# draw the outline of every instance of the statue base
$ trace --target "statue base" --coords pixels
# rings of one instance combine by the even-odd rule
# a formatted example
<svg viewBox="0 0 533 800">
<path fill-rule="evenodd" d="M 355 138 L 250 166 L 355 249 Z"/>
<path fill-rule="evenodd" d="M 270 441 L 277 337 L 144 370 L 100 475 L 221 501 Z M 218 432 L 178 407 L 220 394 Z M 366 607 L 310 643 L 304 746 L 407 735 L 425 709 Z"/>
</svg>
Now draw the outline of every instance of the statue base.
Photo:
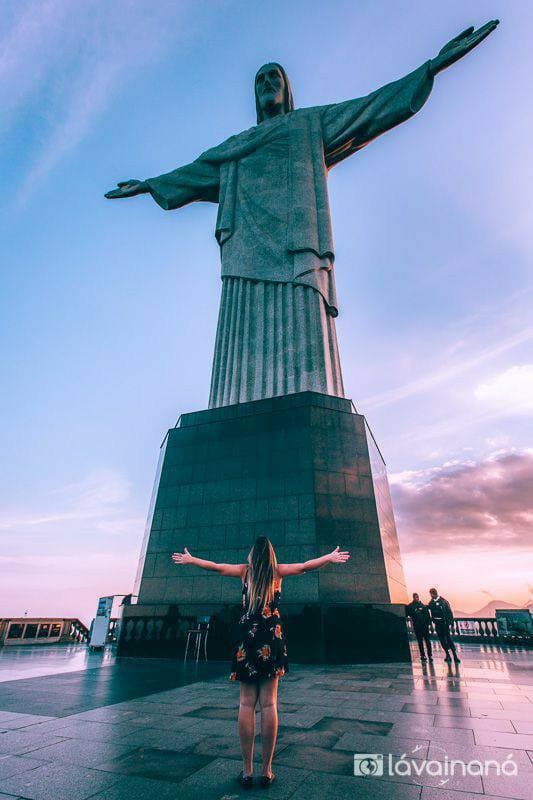
<svg viewBox="0 0 533 800">
<path fill-rule="evenodd" d="M 230 629 L 240 613 L 241 581 L 171 562 L 170 554 L 186 547 L 195 555 L 219 562 L 244 563 L 257 535 L 269 536 L 280 562 L 304 561 L 333 550 L 337 545 L 351 552 L 350 561 L 284 580 L 280 609 L 285 622 L 289 660 L 296 663 L 354 663 L 410 661 L 404 608 L 407 599 L 385 465 L 364 417 L 356 413 L 350 400 L 312 392 L 306 392 L 182 415 L 163 443 L 135 589 L 139 604 L 125 607 L 118 650 L 121 655 L 164 657 L 183 657 L 187 630 L 203 615 L 211 618 L 208 645 L 208 658 L 230 660 Z"/>
</svg>

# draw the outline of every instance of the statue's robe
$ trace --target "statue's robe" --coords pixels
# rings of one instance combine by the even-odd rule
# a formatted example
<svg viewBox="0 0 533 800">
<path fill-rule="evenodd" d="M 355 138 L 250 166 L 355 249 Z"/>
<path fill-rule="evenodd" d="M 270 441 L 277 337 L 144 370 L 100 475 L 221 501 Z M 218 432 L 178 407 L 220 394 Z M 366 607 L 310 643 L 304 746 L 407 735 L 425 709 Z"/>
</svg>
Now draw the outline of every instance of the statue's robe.
<svg viewBox="0 0 533 800">
<path fill-rule="evenodd" d="M 215 234 L 221 249 L 223 287 L 212 376 L 210 407 L 306 390 L 344 396 L 334 321 L 338 311 L 333 268 L 334 254 L 327 187 L 327 170 L 383 133 L 411 117 L 422 107 L 431 92 L 433 80 L 429 61 L 415 71 L 365 97 L 329 105 L 300 109 L 266 120 L 206 151 L 190 164 L 146 181 L 154 200 L 167 211 L 200 200 L 219 203 Z"/>
</svg>

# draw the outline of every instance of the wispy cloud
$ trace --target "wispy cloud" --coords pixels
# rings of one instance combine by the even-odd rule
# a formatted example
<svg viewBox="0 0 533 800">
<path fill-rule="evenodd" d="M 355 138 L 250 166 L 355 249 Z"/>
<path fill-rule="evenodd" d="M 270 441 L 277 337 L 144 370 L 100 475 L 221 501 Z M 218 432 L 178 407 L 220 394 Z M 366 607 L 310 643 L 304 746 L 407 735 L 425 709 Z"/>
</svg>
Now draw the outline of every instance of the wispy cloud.
<svg viewBox="0 0 533 800">
<path fill-rule="evenodd" d="M 94 613 L 97 597 L 108 593 L 128 592 L 132 587 L 145 520 L 144 516 L 136 515 L 136 504 L 128 479 L 116 470 L 100 469 L 79 480 L 54 489 L 40 497 L 33 510 L 5 512 L 0 516 L 0 530 L 3 546 L 0 558 L 0 601 L 4 613 L 18 615 L 29 609 L 35 614 L 66 615 L 82 616 L 88 622 Z"/>
<path fill-rule="evenodd" d="M 88 625 L 95 612 L 98 598 L 107 594 L 117 594 L 131 592 L 138 556 L 136 549 L 123 547 L 118 557 L 116 553 L 97 551 L 81 556 L 76 548 L 72 552 L 52 555 L 45 549 L 28 554 L 19 554 L 8 556 L 0 556 L 2 579 L 0 586 L 0 602 L 4 616 L 19 616 L 26 612 L 31 616 L 67 616 L 79 617 Z"/>
<path fill-rule="evenodd" d="M 73 9 L 73 5 L 63 0 L 39 0 L 18 5 L 8 26 L 0 39 L 0 100 L 2 111 L 0 133 L 5 134 L 14 123 L 17 114 L 47 80 L 53 66 L 60 58 L 62 37 L 65 49 L 70 49 L 68 18 Z"/>
<path fill-rule="evenodd" d="M 452 316 L 441 324 L 425 328 L 422 336 L 417 329 L 390 345 L 392 363 L 389 369 L 380 369 L 377 375 L 381 389 L 357 401 L 358 410 L 367 414 L 378 410 L 378 416 L 387 413 L 388 408 L 404 401 L 401 411 L 420 408 L 420 401 L 425 404 L 424 419 L 431 424 L 418 426 L 405 436 L 411 444 L 413 440 L 436 439 L 441 424 L 445 436 L 450 423 L 453 430 L 483 421 L 489 422 L 501 414 L 501 409 L 485 407 L 476 409 L 475 420 L 471 419 L 474 387 L 486 381 L 496 371 L 529 359 L 526 351 L 533 338 L 533 327 L 531 323 L 531 304 L 533 300 L 533 286 L 528 284 L 495 299 L 472 303 L 472 310 L 458 318 Z M 446 413 L 441 421 L 437 416 L 442 410 Z M 385 350 L 383 364 L 390 357 Z M 428 416 L 429 401 L 432 411 Z"/>
<path fill-rule="evenodd" d="M 62 568 L 74 567 L 79 564 L 80 560 L 78 556 L 74 554 L 68 555 L 50 555 L 46 553 L 37 553 L 39 554 L 16 555 L 4 556 L 0 554 L 0 565 L 8 565 L 14 568 L 20 567 L 25 573 L 35 569 L 39 571 L 50 568 L 55 569 Z M 95 564 L 99 567 L 111 568 L 115 559 L 113 554 L 109 553 L 95 553 L 85 557 L 84 562 L 87 568 Z"/>
<path fill-rule="evenodd" d="M 92 474 L 80 482 L 67 485 L 51 492 L 48 498 L 42 499 L 43 508 L 31 513 L 5 513 L 0 516 L 0 529 L 17 532 L 19 536 L 33 529 L 45 528 L 52 526 L 58 531 L 62 525 L 89 524 L 97 532 L 112 535 L 120 535 L 137 530 L 141 532 L 144 522 L 143 518 L 132 516 L 129 506 L 130 492 L 130 484 L 122 475 L 110 470 L 102 470 Z"/>
<path fill-rule="evenodd" d="M 478 385 L 474 392 L 475 397 L 481 405 L 500 410 L 504 414 L 533 414 L 533 364 L 523 364 L 513 366 L 490 377 L 490 379 Z"/>
<path fill-rule="evenodd" d="M 38 128 L 40 140 L 18 192 L 19 201 L 27 198 L 66 155 L 82 141 L 122 85 L 136 76 L 141 68 L 164 53 L 169 44 L 185 37 L 190 27 L 188 16 L 190 5 L 188 0 L 178 3 L 162 0 L 156 4 L 137 3 L 132 0 L 116 0 L 112 3 L 90 0 L 75 4 L 67 0 L 36 0 L 20 6 L 14 14 L 11 23 L 0 42 L 0 102 L 3 107 L 4 123 L 0 133 L 7 134 L 16 124 L 19 115 L 24 112 L 25 124 L 32 123 Z"/>
<path fill-rule="evenodd" d="M 405 384 L 366 398 L 359 405 L 366 411 L 389 405 L 409 397 L 433 390 L 445 383 L 453 380 L 475 368 L 520 345 L 533 339 L 533 327 L 528 327 L 523 330 L 513 334 L 502 341 L 497 342 L 488 347 L 481 349 L 465 358 L 459 358 L 438 370 L 432 372 Z"/>
</svg>

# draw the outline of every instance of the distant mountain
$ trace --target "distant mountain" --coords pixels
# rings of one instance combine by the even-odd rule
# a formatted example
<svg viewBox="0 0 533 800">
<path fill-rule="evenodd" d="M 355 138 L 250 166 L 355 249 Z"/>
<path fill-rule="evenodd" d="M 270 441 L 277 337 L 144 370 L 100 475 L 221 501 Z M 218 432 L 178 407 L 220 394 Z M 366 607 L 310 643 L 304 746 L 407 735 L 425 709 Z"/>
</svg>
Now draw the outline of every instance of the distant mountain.
<svg viewBox="0 0 533 800">
<path fill-rule="evenodd" d="M 533 609 L 533 603 L 524 604 L 520 606 L 503 600 L 495 600 L 490 602 L 482 608 L 477 611 L 471 612 L 465 612 L 454 609 L 454 616 L 458 618 L 462 617 L 471 618 L 494 618 L 496 610 L 501 609 L 520 609 L 528 608 L 531 612 Z"/>
</svg>

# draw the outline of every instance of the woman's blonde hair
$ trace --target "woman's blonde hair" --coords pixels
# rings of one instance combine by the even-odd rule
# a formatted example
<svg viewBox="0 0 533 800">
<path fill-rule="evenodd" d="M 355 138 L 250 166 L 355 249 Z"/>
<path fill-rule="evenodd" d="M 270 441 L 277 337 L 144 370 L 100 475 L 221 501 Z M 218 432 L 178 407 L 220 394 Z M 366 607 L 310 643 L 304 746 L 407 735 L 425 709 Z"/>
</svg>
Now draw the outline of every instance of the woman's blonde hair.
<svg viewBox="0 0 533 800">
<path fill-rule="evenodd" d="M 248 556 L 248 582 L 247 612 L 252 613 L 261 609 L 274 599 L 274 583 L 277 578 L 277 558 L 272 544 L 266 536 L 259 536 L 254 544 Z"/>
</svg>

